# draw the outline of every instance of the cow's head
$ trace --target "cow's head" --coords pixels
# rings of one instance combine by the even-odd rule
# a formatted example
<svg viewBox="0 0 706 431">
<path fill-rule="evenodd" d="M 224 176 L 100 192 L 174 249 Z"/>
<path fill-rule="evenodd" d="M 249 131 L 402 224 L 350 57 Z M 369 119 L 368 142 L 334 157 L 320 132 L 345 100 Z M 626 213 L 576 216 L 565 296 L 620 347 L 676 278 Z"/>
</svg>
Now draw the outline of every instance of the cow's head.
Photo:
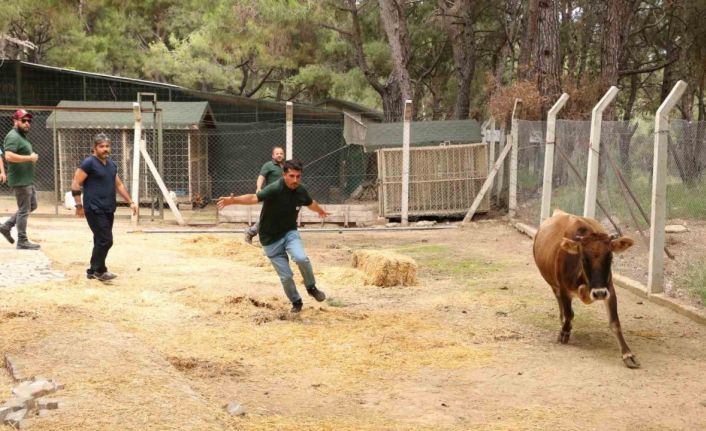
<svg viewBox="0 0 706 431">
<path fill-rule="evenodd" d="M 620 253 L 633 245 L 633 240 L 627 237 L 619 237 L 600 232 L 593 232 L 584 228 L 579 228 L 572 239 L 563 238 L 560 248 L 572 255 L 578 255 L 581 269 L 582 284 L 579 288 L 579 296 L 583 302 L 590 303 L 596 300 L 607 300 L 611 294 L 609 288 L 612 276 L 611 269 L 613 253 Z"/>
</svg>

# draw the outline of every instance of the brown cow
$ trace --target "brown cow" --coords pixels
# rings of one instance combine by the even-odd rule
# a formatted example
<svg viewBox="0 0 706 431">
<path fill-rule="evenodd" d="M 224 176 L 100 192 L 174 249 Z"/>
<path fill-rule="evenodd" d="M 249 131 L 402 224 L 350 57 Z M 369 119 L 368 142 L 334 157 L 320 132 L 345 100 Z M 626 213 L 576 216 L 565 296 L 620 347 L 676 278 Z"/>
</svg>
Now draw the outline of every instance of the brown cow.
<svg viewBox="0 0 706 431">
<path fill-rule="evenodd" d="M 600 300 L 605 302 L 609 315 L 611 329 L 617 337 L 622 353 L 624 363 L 630 368 L 639 368 L 640 364 L 630 350 L 622 335 L 617 308 L 617 299 L 612 280 L 611 266 L 613 253 L 623 252 L 634 244 L 632 239 L 625 237 L 616 238 L 610 236 L 602 226 L 594 219 L 572 215 L 556 209 L 553 215 L 542 223 L 535 237 L 533 250 L 534 258 L 542 276 L 551 286 L 558 301 L 562 326 L 558 339 L 562 344 L 566 344 L 569 340 L 574 314 L 572 310 L 572 300 L 575 295 L 587 304 Z"/>
</svg>

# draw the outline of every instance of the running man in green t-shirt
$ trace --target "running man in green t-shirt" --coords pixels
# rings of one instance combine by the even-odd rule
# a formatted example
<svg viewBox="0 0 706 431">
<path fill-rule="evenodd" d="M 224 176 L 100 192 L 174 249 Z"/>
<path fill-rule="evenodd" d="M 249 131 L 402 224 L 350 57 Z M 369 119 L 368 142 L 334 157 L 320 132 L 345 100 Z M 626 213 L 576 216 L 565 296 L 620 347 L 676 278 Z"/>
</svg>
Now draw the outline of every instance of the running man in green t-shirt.
<svg viewBox="0 0 706 431">
<path fill-rule="evenodd" d="M 289 255 L 299 268 L 308 294 L 320 302 L 325 300 L 326 296 L 321 290 L 317 289 L 312 265 L 304 250 L 303 244 L 297 228 L 297 216 L 302 205 L 324 217 L 330 215 L 310 197 L 304 186 L 300 184 L 303 167 L 298 160 L 286 160 L 283 165 L 283 175 L 279 180 L 267 186 L 257 193 L 238 196 L 220 197 L 217 202 L 218 209 L 222 209 L 226 206 L 235 204 L 248 205 L 263 203 L 259 224 L 260 241 L 267 256 L 278 274 L 285 292 L 292 305 L 291 311 L 296 313 L 302 310 L 303 302 L 294 283 L 293 274 L 289 266 Z"/>
<path fill-rule="evenodd" d="M 280 146 L 276 146 L 272 148 L 271 161 L 266 162 L 262 167 L 258 176 L 256 186 L 256 193 L 261 191 L 266 186 L 282 178 L 282 164 L 284 160 L 285 154 L 284 148 Z M 253 237 L 257 235 L 259 222 L 257 222 L 251 226 L 250 226 L 245 229 L 245 241 L 251 245 Z"/>
<path fill-rule="evenodd" d="M 24 109 L 19 109 L 13 115 L 13 128 L 6 136 L 3 144 L 4 150 L 4 156 L 8 163 L 7 182 L 14 192 L 18 208 L 17 212 L 8 219 L 4 224 L 0 225 L 0 234 L 12 244 L 14 240 L 11 235 L 11 230 L 15 225 L 17 229 L 17 249 L 36 250 L 40 248 L 39 244 L 32 243 L 28 239 L 26 231 L 29 214 L 37 208 L 37 200 L 34 185 L 34 174 L 35 166 L 39 156 L 33 151 L 32 146 L 26 136 L 31 127 L 32 114 Z"/>
</svg>

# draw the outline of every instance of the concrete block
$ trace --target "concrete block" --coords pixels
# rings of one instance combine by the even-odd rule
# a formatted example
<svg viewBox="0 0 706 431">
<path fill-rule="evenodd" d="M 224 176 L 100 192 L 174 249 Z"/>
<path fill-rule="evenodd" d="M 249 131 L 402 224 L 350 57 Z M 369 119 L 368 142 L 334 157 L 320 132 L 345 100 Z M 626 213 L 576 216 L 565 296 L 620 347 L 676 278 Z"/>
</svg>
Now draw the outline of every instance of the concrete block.
<svg viewBox="0 0 706 431">
<path fill-rule="evenodd" d="M 4 402 L 0 407 L 1 408 L 9 408 L 13 412 L 23 409 L 31 408 L 34 404 L 34 400 L 30 398 L 22 397 L 18 397 L 16 396 Z"/>
<path fill-rule="evenodd" d="M 27 381 L 20 383 L 17 387 L 13 388 L 12 393 L 18 397 L 33 398 L 41 397 L 51 393 L 56 392 L 57 388 L 54 382 L 43 380 L 37 380 L 33 381 Z"/>
<path fill-rule="evenodd" d="M 244 406 L 236 401 L 232 401 L 225 406 L 224 407 L 227 412 L 232 416 L 241 416 L 245 415 L 246 411 L 244 407 Z"/>
<path fill-rule="evenodd" d="M 5 366 L 8 372 L 13 379 L 17 382 L 32 380 L 32 377 L 26 375 L 22 372 L 20 367 L 19 362 L 16 357 L 9 355 L 5 355 Z"/>
<path fill-rule="evenodd" d="M 59 401 L 55 399 L 51 399 L 41 398 L 37 400 L 37 405 L 39 410 L 54 410 L 59 408 Z"/>
<path fill-rule="evenodd" d="M 27 409 L 22 409 L 11 413 L 5 418 L 4 423 L 16 429 L 26 429 L 26 421 L 23 420 L 27 414 Z"/>
</svg>

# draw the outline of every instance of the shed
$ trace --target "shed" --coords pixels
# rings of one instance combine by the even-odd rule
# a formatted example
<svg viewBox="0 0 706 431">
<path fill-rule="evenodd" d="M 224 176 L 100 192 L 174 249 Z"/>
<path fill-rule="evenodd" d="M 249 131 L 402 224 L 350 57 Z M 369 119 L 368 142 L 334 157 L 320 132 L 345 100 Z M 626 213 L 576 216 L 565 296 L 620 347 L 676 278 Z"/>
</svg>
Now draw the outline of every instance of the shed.
<svg viewBox="0 0 706 431">
<path fill-rule="evenodd" d="M 450 216 L 466 214 L 488 175 L 488 145 L 481 142 L 480 125 L 474 120 L 445 121 L 413 122 L 410 129 L 410 158 L 408 215 L 413 216 Z M 399 217 L 401 212 L 402 168 L 402 123 L 369 124 L 365 142 L 365 152 L 375 151 L 377 155 L 378 179 L 378 200 L 380 215 L 387 217 Z M 487 211 L 491 205 L 487 194 L 479 207 L 479 212 Z"/>
<path fill-rule="evenodd" d="M 167 188 L 175 193 L 179 202 L 189 202 L 210 197 L 212 184 L 208 168 L 208 130 L 214 127 L 213 115 L 207 102 L 159 102 L 157 106 L 162 110 L 162 150 L 160 155 L 158 147 L 159 137 L 159 125 L 155 126 L 155 114 L 145 114 L 142 119 L 143 131 L 142 137 L 145 141 L 150 155 L 157 166 L 162 165 L 161 174 Z M 118 166 L 120 174 L 124 181 L 131 178 L 134 120 L 132 112 L 86 112 L 63 110 L 55 111 L 47 118 L 46 127 L 55 131 L 59 177 L 59 191 L 63 193 L 69 190 L 75 169 L 90 152 L 94 135 L 98 133 L 105 133 L 112 141 L 112 157 Z M 57 106 L 64 108 L 99 108 L 106 109 L 123 108 L 132 109 L 132 102 L 62 101 Z M 141 167 L 141 181 L 140 202 L 150 202 L 159 192 L 157 187 L 143 160 Z M 143 108 L 152 108 L 151 103 L 143 103 Z"/>
</svg>

